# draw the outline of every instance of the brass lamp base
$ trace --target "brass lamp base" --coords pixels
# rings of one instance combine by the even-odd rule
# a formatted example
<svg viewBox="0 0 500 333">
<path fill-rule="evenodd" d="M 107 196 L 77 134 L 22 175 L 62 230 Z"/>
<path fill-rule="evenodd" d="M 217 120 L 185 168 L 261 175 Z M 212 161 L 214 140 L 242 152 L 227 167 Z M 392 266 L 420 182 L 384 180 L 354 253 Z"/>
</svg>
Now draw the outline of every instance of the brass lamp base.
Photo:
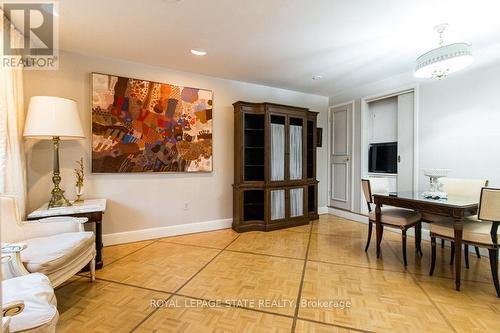
<svg viewBox="0 0 500 333">
<path fill-rule="evenodd" d="M 60 207 L 65 206 L 69 206 L 73 205 L 64 197 L 64 191 L 58 187 L 61 181 L 59 169 L 59 147 L 60 137 L 53 137 L 53 143 L 54 147 L 53 156 L 53 175 L 52 179 L 54 186 L 51 192 L 51 198 L 48 205 L 48 208 Z"/>
<path fill-rule="evenodd" d="M 48 205 L 48 208 L 62 207 L 65 206 L 72 206 L 72 204 L 66 199 L 64 195 L 64 191 L 57 187 L 53 189 L 51 193 L 52 195 Z"/>
</svg>

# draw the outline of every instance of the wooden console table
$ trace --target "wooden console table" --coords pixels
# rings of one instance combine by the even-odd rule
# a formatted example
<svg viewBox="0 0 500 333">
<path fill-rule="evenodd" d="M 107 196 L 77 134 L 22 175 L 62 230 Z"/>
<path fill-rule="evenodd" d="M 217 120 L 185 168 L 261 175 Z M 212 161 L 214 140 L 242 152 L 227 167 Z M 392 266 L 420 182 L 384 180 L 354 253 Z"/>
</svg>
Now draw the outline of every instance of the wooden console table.
<svg viewBox="0 0 500 333">
<path fill-rule="evenodd" d="M 96 269 L 102 268 L 103 264 L 101 251 L 103 246 L 102 239 L 102 217 L 106 209 L 106 199 L 91 199 L 66 207 L 48 208 L 48 203 L 46 203 L 36 210 L 30 213 L 27 218 L 28 220 L 37 220 L 43 218 L 55 216 L 88 217 L 88 223 L 95 223 L 96 249 Z"/>
</svg>

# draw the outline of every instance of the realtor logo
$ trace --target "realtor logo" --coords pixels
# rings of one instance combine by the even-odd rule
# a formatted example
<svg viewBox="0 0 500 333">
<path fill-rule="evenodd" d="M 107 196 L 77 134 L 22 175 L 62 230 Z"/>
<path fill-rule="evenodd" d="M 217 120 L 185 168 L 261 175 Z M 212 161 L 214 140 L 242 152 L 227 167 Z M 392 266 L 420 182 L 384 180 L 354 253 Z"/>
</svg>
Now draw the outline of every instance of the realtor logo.
<svg viewBox="0 0 500 333">
<path fill-rule="evenodd" d="M 3 34 L 2 38 L 3 46 L 2 67 L 6 68 L 9 67 L 13 68 L 22 66 L 26 69 L 58 69 L 58 26 L 57 1 L 20 1 L 12 0 L 3 2 L 2 6 L 4 13 L 4 19 L 10 20 L 9 24 L 4 24 Z"/>
</svg>

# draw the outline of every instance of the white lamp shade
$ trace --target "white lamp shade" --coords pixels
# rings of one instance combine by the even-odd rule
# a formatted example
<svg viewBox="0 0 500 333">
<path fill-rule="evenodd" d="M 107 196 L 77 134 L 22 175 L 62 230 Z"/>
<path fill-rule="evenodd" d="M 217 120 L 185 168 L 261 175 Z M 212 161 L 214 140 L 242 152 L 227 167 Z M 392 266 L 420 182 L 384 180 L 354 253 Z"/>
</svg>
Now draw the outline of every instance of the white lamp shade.
<svg viewBox="0 0 500 333">
<path fill-rule="evenodd" d="M 466 43 L 455 43 L 436 48 L 422 55 L 416 60 L 415 77 L 422 78 L 439 78 L 444 77 L 448 74 L 458 71 L 472 64 L 473 60 L 471 49 L 470 50 L 471 45 Z"/>
<path fill-rule="evenodd" d="M 36 96 L 31 97 L 24 131 L 24 136 L 42 139 L 51 139 L 54 137 L 59 137 L 62 139 L 76 139 L 85 137 L 80 120 L 76 102 L 69 99 L 51 96 Z"/>
</svg>

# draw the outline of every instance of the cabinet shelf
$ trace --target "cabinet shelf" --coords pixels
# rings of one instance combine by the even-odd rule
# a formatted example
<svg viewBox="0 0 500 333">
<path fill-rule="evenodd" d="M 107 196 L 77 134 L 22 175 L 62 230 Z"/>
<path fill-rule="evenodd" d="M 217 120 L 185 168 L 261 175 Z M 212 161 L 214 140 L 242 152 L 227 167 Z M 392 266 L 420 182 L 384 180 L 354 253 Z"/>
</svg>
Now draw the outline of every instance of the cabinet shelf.
<svg viewBox="0 0 500 333">
<path fill-rule="evenodd" d="M 264 181 L 265 171 L 264 165 L 265 157 L 265 148 L 264 150 L 265 142 L 265 118 L 264 114 L 244 113 L 242 114 L 243 122 L 243 129 L 244 134 L 242 140 L 242 144 L 244 148 L 243 160 L 242 163 L 244 167 L 243 172 L 243 181 Z"/>
</svg>

